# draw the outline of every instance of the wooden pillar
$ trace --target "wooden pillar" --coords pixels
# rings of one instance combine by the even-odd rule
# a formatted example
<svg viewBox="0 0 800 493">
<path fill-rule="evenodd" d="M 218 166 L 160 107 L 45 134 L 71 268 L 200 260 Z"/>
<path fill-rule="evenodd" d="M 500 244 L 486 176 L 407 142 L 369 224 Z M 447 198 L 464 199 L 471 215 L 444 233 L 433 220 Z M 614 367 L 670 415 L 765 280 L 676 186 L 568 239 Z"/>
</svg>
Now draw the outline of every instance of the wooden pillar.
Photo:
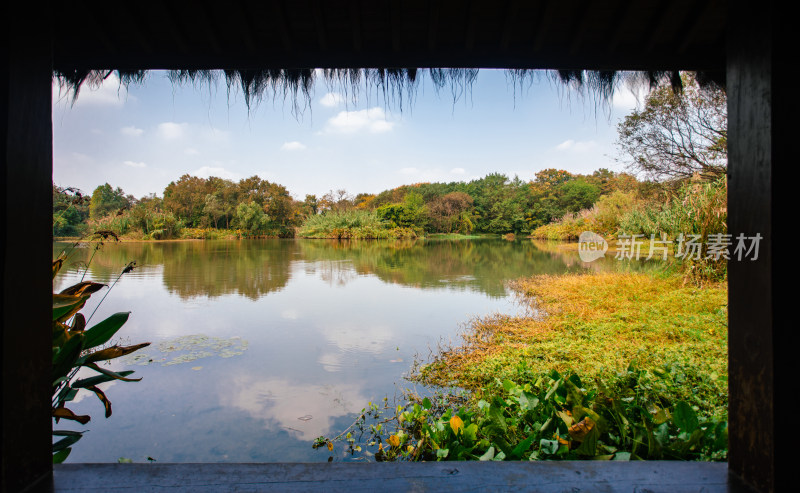
<svg viewBox="0 0 800 493">
<path fill-rule="evenodd" d="M 50 401 L 51 397 L 51 343 L 52 177 L 51 52 L 49 39 L 51 35 L 47 5 L 35 7 L 9 7 L 2 22 L 6 36 L 0 68 L 0 141 L 2 165 L 0 208 L 3 236 L 0 246 L 2 277 L 2 396 L 2 491 L 22 491 L 44 486 L 52 474 Z"/>
<path fill-rule="evenodd" d="M 791 423 L 787 416 L 790 403 L 785 401 L 795 394 L 795 382 L 788 387 L 776 384 L 780 366 L 787 368 L 793 349 L 791 332 L 796 330 L 796 316 L 788 312 L 797 303 L 781 304 L 776 294 L 790 290 L 796 261 L 789 250 L 790 236 L 779 237 L 783 226 L 786 235 L 793 235 L 794 225 L 779 218 L 792 211 L 792 205 L 776 189 L 779 183 L 791 184 L 789 171 L 797 168 L 796 158 L 790 154 L 796 140 L 797 96 L 784 93 L 782 89 L 792 82 L 788 60 L 773 63 L 774 49 L 779 31 L 772 1 L 757 6 L 732 2 L 730 9 L 727 81 L 729 121 L 729 150 L 728 217 L 730 234 L 762 235 L 758 261 L 730 261 L 729 266 L 729 433 L 730 440 L 729 471 L 758 491 L 773 491 L 787 471 L 778 467 L 776 449 L 782 442 L 787 458 L 795 459 L 789 449 L 797 442 L 779 430 Z"/>
</svg>

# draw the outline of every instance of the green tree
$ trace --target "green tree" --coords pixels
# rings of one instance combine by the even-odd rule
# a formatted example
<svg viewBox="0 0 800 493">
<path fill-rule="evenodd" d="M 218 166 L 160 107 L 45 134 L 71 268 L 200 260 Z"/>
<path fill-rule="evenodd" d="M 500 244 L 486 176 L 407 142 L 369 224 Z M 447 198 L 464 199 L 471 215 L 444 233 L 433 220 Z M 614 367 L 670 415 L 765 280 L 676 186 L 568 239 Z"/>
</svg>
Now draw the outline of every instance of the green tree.
<svg viewBox="0 0 800 493">
<path fill-rule="evenodd" d="M 581 178 L 577 178 L 566 182 L 560 185 L 557 192 L 559 206 L 567 212 L 576 213 L 584 209 L 591 208 L 600 196 L 600 189 L 594 185 Z"/>
<path fill-rule="evenodd" d="M 218 228 L 219 219 L 225 215 L 226 211 L 223 202 L 214 194 L 207 194 L 205 200 L 204 207 L 204 211 L 213 222 L 215 228 Z"/>
<path fill-rule="evenodd" d="M 724 173 L 727 165 L 727 101 L 725 91 L 719 88 L 700 88 L 692 74 L 684 72 L 682 76 L 684 90 L 675 93 L 670 86 L 662 86 L 648 94 L 641 110 L 637 109 L 618 125 L 618 147 L 627 158 L 627 162 L 632 170 L 655 180 L 687 179 L 697 174 L 710 180 Z"/>
<path fill-rule="evenodd" d="M 209 187 L 206 179 L 185 174 L 178 181 L 170 183 L 164 190 L 164 208 L 186 222 L 187 226 L 194 227 L 200 226 L 202 220 L 205 215 L 204 211 L 206 194 L 213 192 Z"/>
<path fill-rule="evenodd" d="M 264 211 L 262 206 L 254 201 L 240 203 L 237 207 L 236 212 L 236 218 L 238 227 L 252 234 L 263 232 L 267 226 L 269 218 Z"/>
<path fill-rule="evenodd" d="M 310 216 L 318 214 L 318 209 L 319 205 L 316 195 L 311 194 L 307 194 L 303 203 L 303 208 L 305 212 L 306 216 Z"/>
<path fill-rule="evenodd" d="M 440 197 L 437 197 L 428 204 L 428 215 L 429 223 L 433 230 L 439 232 L 450 233 L 455 231 L 463 233 L 469 233 L 472 229 L 473 225 L 469 218 L 469 211 L 472 207 L 474 201 L 472 197 L 463 192 L 452 192 Z"/>
<path fill-rule="evenodd" d="M 99 186 L 93 191 L 90 206 L 90 219 L 99 219 L 110 213 L 116 213 L 122 210 L 129 208 L 135 200 L 132 196 L 126 196 L 122 189 L 118 187 L 116 189 L 112 188 L 110 184 L 106 183 L 103 185 Z"/>
<path fill-rule="evenodd" d="M 57 236 L 80 236 L 84 231 L 86 227 L 86 221 L 89 217 L 90 202 L 90 198 L 82 194 L 80 190 L 73 188 L 63 188 L 53 184 L 53 234 Z"/>
</svg>

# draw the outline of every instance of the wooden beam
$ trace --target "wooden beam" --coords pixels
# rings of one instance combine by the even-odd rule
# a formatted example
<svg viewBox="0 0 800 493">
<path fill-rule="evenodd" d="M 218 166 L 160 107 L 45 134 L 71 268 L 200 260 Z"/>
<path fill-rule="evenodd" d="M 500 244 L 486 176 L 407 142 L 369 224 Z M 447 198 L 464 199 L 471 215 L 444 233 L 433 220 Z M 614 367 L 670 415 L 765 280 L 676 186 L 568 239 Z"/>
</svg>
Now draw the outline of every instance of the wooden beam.
<svg viewBox="0 0 800 493">
<path fill-rule="evenodd" d="M 318 42 L 320 50 L 324 52 L 328 50 L 328 45 L 326 31 L 326 26 L 321 4 L 321 0 L 312 0 L 312 11 L 314 19 Z"/>
<path fill-rule="evenodd" d="M 179 52 L 184 53 L 188 52 L 189 48 L 187 40 L 180 23 L 179 15 L 175 11 L 172 4 L 169 2 L 165 2 L 161 4 L 164 17 L 168 24 L 168 28 L 167 31 L 177 46 Z"/>
<path fill-rule="evenodd" d="M 233 10 L 238 24 L 240 27 L 239 32 L 242 38 L 242 40 L 249 53 L 252 53 L 256 51 L 256 45 L 253 34 L 254 30 L 251 21 L 251 17 L 245 2 L 239 2 L 230 6 Z"/>
<path fill-rule="evenodd" d="M 388 3 L 388 7 L 389 23 L 391 34 L 391 41 L 392 51 L 396 53 L 400 52 L 401 48 L 402 22 L 402 7 L 398 1 L 386 0 Z"/>
<path fill-rule="evenodd" d="M 608 32 L 613 36 L 606 51 L 609 53 L 615 53 L 620 42 L 624 37 L 624 31 L 622 28 L 626 23 L 630 8 L 630 3 L 624 0 L 620 0 L 616 6 Z"/>
<path fill-rule="evenodd" d="M 477 3 L 475 0 L 471 0 L 467 2 L 466 12 L 467 10 L 467 17 L 465 37 L 464 47 L 467 52 L 473 51 L 475 43 L 476 32 L 478 21 Z"/>
<path fill-rule="evenodd" d="M 703 28 L 708 18 L 713 15 L 721 15 L 719 9 L 719 5 L 714 3 L 713 0 L 705 0 L 703 7 L 698 9 L 699 14 L 696 14 L 689 19 L 684 28 L 680 32 L 677 40 L 680 44 L 678 48 L 678 53 L 684 53 L 691 45 L 697 35 Z"/>
<path fill-rule="evenodd" d="M 575 17 L 574 27 L 571 29 L 571 33 L 575 33 L 575 36 L 568 52 L 573 55 L 579 51 L 582 43 L 586 36 L 586 32 L 592 23 L 596 22 L 596 18 L 591 15 L 596 5 L 595 3 L 586 3 L 584 4 L 579 4 L 578 9 L 580 10 Z"/>
<path fill-rule="evenodd" d="M 350 13 L 352 36 L 353 45 L 356 53 L 361 52 L 362 48 L 362 37 L 361 14 L 360 1 L 352 1 L 349 3 L 350 7 Z"/>
<path fill-rule="evenodd" d="M 786 267 L 786 261 L 794 259 L 797 251 L 794 243 L 786 240 L 782 228 L 787 228 L 795 214 L 795 195 L 780 191 L 779 184 L 790 183 L 796 160 L 797 122 L 798 103 L 795 99 L 791 66 L 775 55 L 779 33 L 787 38 L 793 35 L 790 17 L 765 8 L 753 8 L 752 3 L 736 2 L 729 10 L 729 43 L 727 52 L 728 140 L 728 232 L 733 235 L 760 236 L 758 260 L 754 261 L 728 261 L 729 311 L 728 345 L 729 355 L 729 470 L 757 491 L 779 491 L 795 477 L 793 441 L 787 439 L 782 427 L 794 418 L 793 389 L 796 384 L 795 304 L 781 295 L 796 279 L 796 269 Z"/>
<path fill-rule="evenodd" d="M 557 9 L 558 1 L 554 0 L 543 0 L 542 3 L 543 10 L 539 10 L 540 14 L 536 20 L 535 18 L 533 29 L 534 36 L 533 47 L 533 52 L 540 52 L 547 37 L 548 29 L 548 23 L 544 21 L 552 18 L 554 13 Z"/>
<path fill-rule="evenodd" d="M 52 472 L 51 400 L 52 396 L 52 337 L 46 337 L 52 325 L 52 165 L 52 58 L 54 10 L 38 2 L 15 2 L 8 5 L 1 23 L 7 33 L 16 33 L 9 37 L 0 57 L 0 194 L 0 270 L 2 274 L 0 316 L 2 364 L 2 446 L 0 450 L 0 492 L 42 491 Z"/>
<path fill-rule="evenodd" d="M 273 25 L 278 32 L 285 51 L 289 54 L 294 52 L 293 48 L 294 48 L 281 1 L 279 0 L 272 0 L 270 3 L 272 7 L 273 21 Z"/>
<path fill-rule="evenodd" d="M 503 26 L 502 37 L 500 43 L 500 48 L 501 52 L 506 52 L 508 50 L 512 35 L 517 24 L 517 18 L 519 14 L 520 5 L 519 4 L 519 0 L 509 0 L 506 10 Z"/>
<path fill-rule="evenodd" d="M 134 9 L 129 6 L 122 6 L 127 12 L 129 21 L 125 25 L 133 30 L 133 37 L 144 53 L 149 54 L 154 53 L 154 48 L 150 40 L 153 39 L 152 32 L 147 24 L 138 17 L 138 9 Z M 108 54 L 116 59 L 118 56 L 114 54 Z M 176 40 L 176 44 L 180 41 Z"/>
<path fill-rule="evenodd" d="M 62 464 L 55 468 L 55 493 L 81 490 L 131 492 L 162 490 L 178 493 L 182 492 L 277 491 L 283 492 L 314 491 L 329 493 L 365 493 L 377 491 L 485 491 L 532 490 L 542 493 L 559 493 L 567 491 L 637 491 L 726 493 L 735 490 L 736 483 L 728 479 L 726 463 L 663 461 L 510 461 L 506 462 L 484 461 L 434 462 L 345 463 L 313 464 L 302 463 L 232 464 L 217 463 L 191 464 Z"/>
<path fill-rule="evenodd" d="M 435 52 L 437 48 L 437 39 L 439 26 L 439 22 L 440 0 L 431 0 L 429 4 L 428 31 L 428 48 L 431 53 Z"/>
<path fill-rule="evenodd" d="M 217 25 L 208 14 L 208 5 L 206 1 L 202 0 L 197 2 L 196 7 L 196 11 L 200 20 L 200 22 L 206 26 L 206 35 L 208 43 L 210 46 L 212 51 L 217 54 L 222 53 L 222 50 L 217 32 Z"/>
<path fill-rule="evenodd" d="M 660 40 L 663 44 L 664 40 L 662 34 L 665 29 L 670 23 L 674 22 L 674 15 L 680 15 L 675 13 L 678 9 L 674 8 L 675 4 L 667 3 L 659 10 L 657 9 L 649 27 L 646 33 L 646 40 L 644 43 L 645 51 L 652 51 Z"/>
</svg>

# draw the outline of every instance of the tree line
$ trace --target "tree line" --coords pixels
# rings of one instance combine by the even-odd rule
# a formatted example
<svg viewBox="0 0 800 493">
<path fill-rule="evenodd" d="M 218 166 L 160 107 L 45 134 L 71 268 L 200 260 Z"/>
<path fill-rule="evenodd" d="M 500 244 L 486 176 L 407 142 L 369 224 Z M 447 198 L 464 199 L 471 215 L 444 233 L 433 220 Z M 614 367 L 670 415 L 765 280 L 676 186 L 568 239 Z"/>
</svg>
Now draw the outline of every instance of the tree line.
<svg viewBox="0 0 800 493">
<path fill-rule="evenodd" d="M 240 235 L 290 237 L 312 216 L 338 216 L 356 211 L 374 216 L 387 228 L 407 228 L 419 235 L 431 233 L 528 233 L 565 215 L 590 207 L 602 196 L 618 190 L 630 191 L 641 184 L 633 175 L 601 169 L 589 175 L 573 174 L 563 170 L 547 169 L 537 173 L 534 180 L 530 182 L 496 173 L 469 182 L 421 183 L 402 186 L 375 194 L 361 193 L 353 195 L 344 190 L 330 191 L 322 196 L 308 195 L 302 201 L 294 199 L 284 186 L 254 176 L 237 182 L 216 177 L 205 178 L 185 175 L 165 188 L 162 197 L 152 194 L 138 199 L 107 183 L 99 186 L 88 196 L 73 188 L 53 187 L 53 222 L 55 236 L 76 236 L 91 228 L 112 230 L 121 235 L 136 233 L 155 239 L 180 237 L 183 230 L 238 231 Z"/>
</svg>

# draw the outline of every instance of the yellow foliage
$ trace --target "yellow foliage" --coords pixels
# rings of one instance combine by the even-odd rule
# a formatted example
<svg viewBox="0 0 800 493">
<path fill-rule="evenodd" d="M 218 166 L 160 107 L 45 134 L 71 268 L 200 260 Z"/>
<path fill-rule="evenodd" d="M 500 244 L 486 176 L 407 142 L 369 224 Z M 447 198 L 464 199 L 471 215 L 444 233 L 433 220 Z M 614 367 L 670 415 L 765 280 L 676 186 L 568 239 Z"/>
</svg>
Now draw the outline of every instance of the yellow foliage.
<svg viewBox="0 0 800 493">
<path fill-rule="evenodd" d="M 450 419 L 449 423 L 451 428 L 454 432 L 454 433 L 458 434 L 461 429 L 463 428 L 463 421 L 457 414 Z"/>
</svg>

